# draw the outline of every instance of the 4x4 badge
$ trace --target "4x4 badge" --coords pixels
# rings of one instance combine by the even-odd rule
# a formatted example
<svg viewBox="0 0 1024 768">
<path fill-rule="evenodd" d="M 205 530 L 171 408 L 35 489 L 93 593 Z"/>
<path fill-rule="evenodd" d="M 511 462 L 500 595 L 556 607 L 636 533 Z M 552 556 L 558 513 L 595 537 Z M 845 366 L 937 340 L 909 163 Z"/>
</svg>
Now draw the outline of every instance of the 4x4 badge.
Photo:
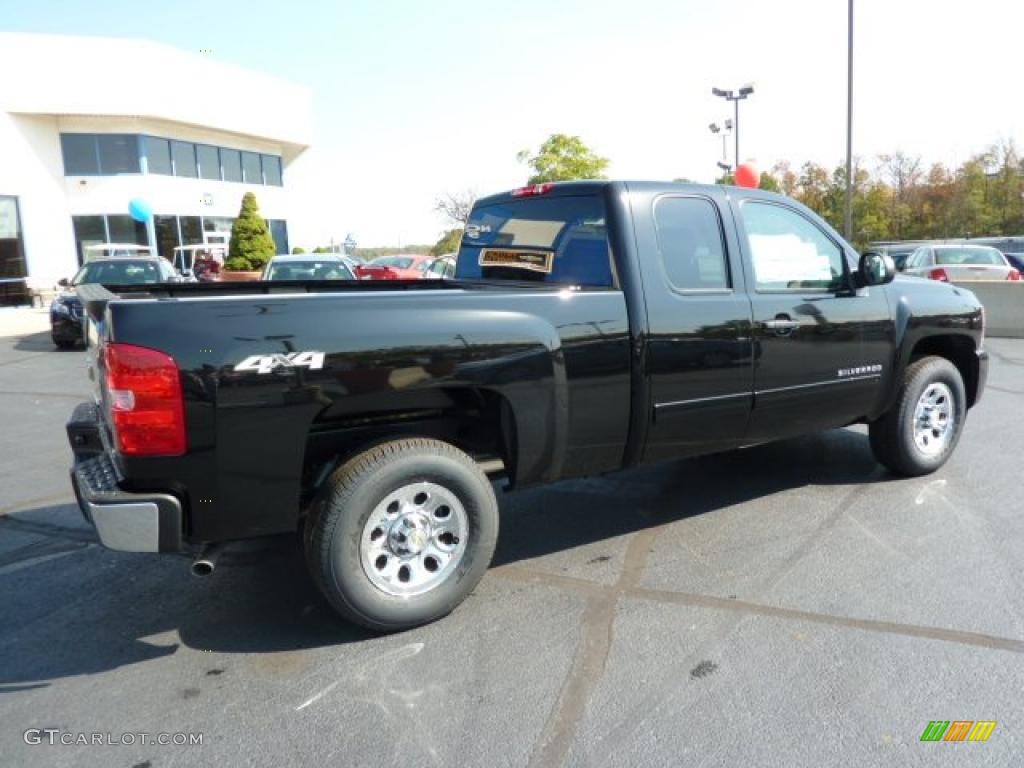
<svg viewBox="0 0 1024 768">
<path fill-rule="evenodd" d="M 235 366 L 233 371 L 255 371 L 260 374 L 270 373 L 276 369 L 291 369 L 305 367 L 314 370 L 322 369 L 324 365 L 325 353 L 317 351 L 304 351 L 284 354 L 280 353 L 268 355 L 254 355 L 247 358 Z"/>
</svg>

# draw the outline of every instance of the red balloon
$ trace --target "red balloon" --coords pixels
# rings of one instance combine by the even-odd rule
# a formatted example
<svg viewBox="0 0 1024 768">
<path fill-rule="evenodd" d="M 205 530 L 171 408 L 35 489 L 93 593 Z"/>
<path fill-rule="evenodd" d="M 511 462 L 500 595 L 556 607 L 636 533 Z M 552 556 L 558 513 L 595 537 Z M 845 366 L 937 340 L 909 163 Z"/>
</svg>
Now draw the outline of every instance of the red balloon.
<svg viewBox="0 0 1024 768">
<path fill-rule="evenodd" d="M 759 187 L 760 175 L 753 164 L 745 163 L 738 166 L 736 170 L 735 178 L 735 182 L 737 186 L 749 188 L 755 188 Z"/>
</svg>

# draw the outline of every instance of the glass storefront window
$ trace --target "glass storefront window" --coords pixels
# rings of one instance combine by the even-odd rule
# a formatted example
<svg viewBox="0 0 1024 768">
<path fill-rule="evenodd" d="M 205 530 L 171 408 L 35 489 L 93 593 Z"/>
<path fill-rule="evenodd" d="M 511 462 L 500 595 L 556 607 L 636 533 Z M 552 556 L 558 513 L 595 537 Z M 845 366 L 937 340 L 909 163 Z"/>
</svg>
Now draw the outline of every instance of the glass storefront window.
<svg viewBox="0 0 1024 768">
<path fill-rule="evenodd" d="M 277 254 L 289 254 L 287 228 L 285 220 L 268 220 L 268 225 L 270 229 L 271 235 L 275 242 L 276 250 Z"/>
<path fill-rule="evenodd" d="M 282 186 L 282 178 L 281 161 L 280 157 L 268 155 L 262 155 L 263 172 L 266 185 Z"/>
<path fill-rule="evenodd" d="M 129 215 L 107 215 L 109 242 L 114 243 L 132 243 L 140 245 L 148 245 L 147 227 L 144 223 L 136 221 Z"/>
<path fill-rule="evenodd" d="M 170 142 L 166 139 L 148 136 L 142 136 L 143 153 L 146 159 L 148 173 L 168 175 L 173 175 L 170 152 Z"/>
<path fill-rule="evenodd" d="M 277 156 L 145 135 L 67 133 L 60 136 L 65 176 L 82 175 L 114 175 L 145 172 L 155 174 L 263 185 L 283 186 L 283 171 L 281 158 Z"/>
<path fill-rule="evenodd" d="M 74 216 L 72 219 L 75 239 L 78 264 L 83 265 L 85 258 L 85 249 L 90 246 L 107 242 L 106 228 L 103 216 Z"/>
<path fill-rule="evenodd" d="M 99 175 L 99 164 L 95 136 L 91 134 L 61 134 L 61 143 L 65 175 Z"/>
<path fill-rule="evenodd" d="M 242 182 L 241 157 L 241 153 L 237 150 L 221 148 L 220 155 L 224 181 L 237 182 Z"/>
<path fill-rule="evenodd" d="M 156 237 L 156 245 L 158 253 L 169 260 L 173 259 L 174 253 L 174 248 L 179 245 L 177 218 L 176 216 L 154 216 L 154 226 Z"/>
<path fill-rule="evenodd" d="M 21 233 L 17 198 L 12 196 L 0 196 L 0 304 L 6 305 L 27 303 L 29 298 L 25 281 L 27 270 Z"/>
<path fill-rule="evenodd" d="M 203 217 L 203 227 L 206 232 L 225 232 L 230 233 L 232 226 L 234 222 L 234 218 L 228 217 Z"/>
<path fill-rule="evenodd" d="M 171 141 L 171 149 L 174 166 L 174 176 L 187 177 L 193 178 L 197 177 L 197 169 L 196 162 L 195 145 L 189 142 Z"/>
<path fill-rule="evenodd" d="M 197 144 L 196 148 L 199 170 L 199 177 L 203 179 L 214 180 L 221 180 L 218 152 L 217 147 L 201 144 Z"/>
<path fill-rule="evenodd" d="M 136 135 L 114 134 L 99 134 L 97 138 L 100 169 L 100 174 L 111 175 L 140 172 L 138 140 Z"/>
<path fill-rule="evenodd" d="M 201 217 L 195 216 L 179 216 L 182 245 L 187 245 L 200 244 L 204 242 L 203 230 Z"/>
<path fill-rule="evenodd" d="M 250 184 L 263 184 L 261 168 L 260 155 L 250 152 L 242 152 L 243 182 Z"/>
</svg>

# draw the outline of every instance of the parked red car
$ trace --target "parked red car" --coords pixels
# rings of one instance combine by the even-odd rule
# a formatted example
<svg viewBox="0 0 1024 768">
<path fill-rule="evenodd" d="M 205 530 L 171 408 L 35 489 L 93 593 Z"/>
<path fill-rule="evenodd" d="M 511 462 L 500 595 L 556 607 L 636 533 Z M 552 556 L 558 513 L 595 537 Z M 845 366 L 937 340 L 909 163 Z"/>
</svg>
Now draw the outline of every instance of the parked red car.
<svg viewBox="0 0 1024 768">
<path fill-rule="evenodd" d="M 419 279 L 424 277 L 425 272 L 432 262 L 434 258 L 428 255 L 408 254 L 378 257 L 367 264 L 355 267 L 358 279 Z"/>
</svg>

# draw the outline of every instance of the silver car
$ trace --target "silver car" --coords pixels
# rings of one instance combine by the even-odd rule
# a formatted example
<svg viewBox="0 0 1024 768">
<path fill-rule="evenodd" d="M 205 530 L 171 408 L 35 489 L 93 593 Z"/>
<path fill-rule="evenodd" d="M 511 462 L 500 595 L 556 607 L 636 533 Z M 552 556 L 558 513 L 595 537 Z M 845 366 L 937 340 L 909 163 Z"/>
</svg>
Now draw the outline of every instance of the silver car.
<svg viewBox="0 0 1024 768">
<path fill-rule="evenodd" d="M 1007 260 L 999 250 L 987 246 L 952 244 L 950 245 L 928 245 L 919 247 L 908 258 L 904 270 L 905 274 L 928 278 L 946 282 L 1021 280 L 1021 274 Z"/>
</svg>

